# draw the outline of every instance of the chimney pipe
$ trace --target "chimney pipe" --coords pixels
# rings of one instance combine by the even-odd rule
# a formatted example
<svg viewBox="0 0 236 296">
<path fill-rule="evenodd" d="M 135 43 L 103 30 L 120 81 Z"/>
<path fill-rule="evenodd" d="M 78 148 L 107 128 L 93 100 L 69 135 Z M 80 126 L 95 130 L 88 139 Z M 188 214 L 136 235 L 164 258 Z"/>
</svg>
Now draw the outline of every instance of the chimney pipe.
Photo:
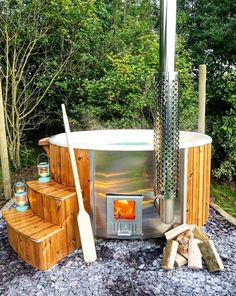
<svg viewBox="0 0 236 296">
<path fill-rule="evenodd" d="M 156 81 L 155 90 L 155 106 L 156 108 L 154 124 L 154 192 L 159 208 L 161 220 L 168 225 L 173 221 L 174 215 L 174 199 L 177 193 L 178 187 L 179 155 L 179 137 L 178 114 L 178 89 L 177 74 L 175 71 L 175 50 L 176 28 L 176 0 L 161 0 L 160 3 L 161 16 L 160 37 L 160 68 L 158 78 Z"/>
</svg>

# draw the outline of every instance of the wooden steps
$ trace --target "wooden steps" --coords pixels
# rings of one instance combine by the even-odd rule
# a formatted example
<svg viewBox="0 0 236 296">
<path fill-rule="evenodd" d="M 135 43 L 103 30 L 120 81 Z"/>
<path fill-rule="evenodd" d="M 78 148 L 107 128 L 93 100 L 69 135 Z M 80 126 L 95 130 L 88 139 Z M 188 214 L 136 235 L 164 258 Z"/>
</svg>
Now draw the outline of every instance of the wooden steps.
<svg viewBox="0 0 236 296">
<path fill-rule="evenodd" d="M 67 249 L 66 240 L 63 239 L 66 235 L 66 229 L 45 221 L 39 217 L 30 209 L 24 212 L 18 212 L 14 209 L 11 209 L 3 212 L 3 218 L 7 221 L 8 239 L 10 244 L 14 250 L 22 259 L 30 264 L 34 267 L 43 270 L 49 268 L 67 255 Z"/>
<path fill-rule="evenodd" d="M 3 217 L 6 221 L 7 225 L 9 242 L 13 249 L 22 259 L 38 269 L 44 270 L 49 268 L 74 250 L 80 246 L 79 229 L 78 231 L 77 220 L 78 207 L 75 188 L 66 186 L 53 181 L 45 183 L 41 183 L 37 181 L 27 181 L 30 207 L 28 211 L 20 212 L 13 209 L 3 212 Z"/>
</svg>

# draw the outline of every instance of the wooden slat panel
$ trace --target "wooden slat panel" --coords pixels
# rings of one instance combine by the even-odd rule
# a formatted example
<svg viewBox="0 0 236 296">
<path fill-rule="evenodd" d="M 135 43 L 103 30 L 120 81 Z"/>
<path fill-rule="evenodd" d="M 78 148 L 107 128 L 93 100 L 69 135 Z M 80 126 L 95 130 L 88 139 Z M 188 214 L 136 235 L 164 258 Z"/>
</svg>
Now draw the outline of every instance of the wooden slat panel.
<svg viewBox="0 0 236 296">
<path fill-rule="evenodd" d="M 47 222 L 52 222 L 51 206 L 50 198 L 48 196 L 44 195 L 42 195 L 43 205 L 43 214 L 44 220 L 49 221 Z"/>
<path fill-rule="evenodd" d="M 54 162 L 56 162 L 55 153 L 56 146 L 54 145 L 50 145 L 50 150 L 49 148 L 50 152 L 50 175 L 53 180 L 55 180 L 56 167 L 56 163 Z"/>
<path fill-rule="evenodd" d="M 187 213 L 186 218 L 188 224 L 192 224 L 192 209 L 193 203 L 192 205 L 193 197 L 193 152 L 194 148 L 188 148 L 188 156 L 187 175 L 187 202 L 186 209 Z"/>
<path fill-rule="evenodd" d="M 67 185 L 67 163 L 68 161 L 66 152 L 67 148 L 63 147 L 60 147 L 60 151 L 61 163 L 61 183 L 65 185 Z"/>
<path fill-rule="evenodd" d="M 79 233 L 78 228 L 77 221 L 77 217 L 78 209 L 77 200 L 73 198 L 70 199 L 66 200 L 65 201 L 65 217 L 66 215 L 64 226 L 66 228 L 67 240 L 67 246 L 69 254 L 71 252 L 80 245 Z"/>
<path fill-rule="evenodd" d="M 65 204 L 64 200 L 63 202 L 58 200 L 52 199 L 50 199 L 51 215 L 51 222 L 54 224 L 58 225 L 62 227 L 64 223 L 65 217 Z"/>
<path fill-rule="evenodd" d="M 90 168 L 89 157 L 89 153 L 88 151 L 84 151 L 84 167 L 83 174 L 84 172 L 83 190 L 83 194 L 84 198 L 85 208 L 89 214 L 90 212 Z"/>
<path fill-rule="evenodd" d="M 79 149 L 75 149 L 75 155 L 76 163 L 78 171 L 80 184 L 81 185 L 81 189 L 85 189 L 83 188 L 84 184 L 84 180 L 85 176 L 84 177 L 85 162 L 84 157 L 85 159 L 85 154 L 80 150 Z"/>
<path fill-rule="evenodd" d="M 35 213 L 40 217 L 43 219 L 44 219 L 43 201 L 43 195 L 39 192 L 35 192 L 36 199 L 37 205 Z"/>
<path fill-rule="evenodd" d="M 28 188 L 28 198 L 30 207 L 34 213 L 35 212 L 37 211 L 37 206 L 35 193 L 32 189 L 31 191 L 31 188 Z"/>
<path fill-rule="evenodd" d="M 53 151 L 55 151 L 54 155 L 55 159 L 55 178 L 54 180 L 59 183 L 61 182 L 61 161 L 60 148 L 59 146 L 55 146 L 54 148 L 55 150 Z"/>
<path fill-rule="evenodd" d="M 197 224 L 197 214 L 198 210 L 199 192 L 199 147 L 194 147 L 194 162 L 193 167 L 194 165 L 193 174 L 193 200 L 192 205 L 193 203 L 192 214 L 192 220 L 193 224 Z"/>
<path fill-rule="evenodd" d="M 66 153 L 68 161 L 67 162 L 67 183 L 68 181 L 67 185 L 70 186 L 75 186 L 74 179 L 73 175 L 71 162 L 69 154 L 69 150 L 67 149 Z"/>
<path fill-rule="evenodd" d="M 211 144 L 201 146 L 188 149 L 188 158 L 187 181 L 187 223 L 192 224 L 196 224 L 202 226 L 206 221 L 208 217 L 209 213 L 209 205 L 210 183 L 210 170 L 211 156 L 210 154 Z"/>
<path fill-rule="evenodd" d="M 198 226 L 202 226 L 202 222 L 204 214 L 205 214 L 204 209 L 204 205 L 203 207 L 204 202 L 203 195 L 205 190 L 203 186 L 204 184 L 204 174 L 205 176 L 204 167 L 204 146 L 200 146 L 199 149 L 199 178 L 198 197 L 198 203 L 197 220 L 197 224 Z"/>
<path fill-rule="evenodd" d="M 206 197 L 207 197 L 206 193 L 207 177 L 207 172 L 206 174 L 207 166 L 207 155 L 208 151 L 207 149 L 207 145 L 204 145 L 204 157 L 203 162 L 204 160 L 203 168 L 204 166 L 203 171 L 203 196 L 202 211 L 203 215 L 202 213 L 202 218 L 201 225 L 203 225 L 206 221 L 206 214 L 205 216 L 206 210 Z"/>
<path fill-rule="evenodd" d="M 211 170 L 211 144 L 208 144 L 207 147 L 207 159 L 206 176 L 206 184 L 205 188 L 206 192 L 206 198 L 205 205 L 206 203 L 205 212 L 205 222 L 208 219 L 209 215 L 210 197 L 210 188 Z"/>
</svg>

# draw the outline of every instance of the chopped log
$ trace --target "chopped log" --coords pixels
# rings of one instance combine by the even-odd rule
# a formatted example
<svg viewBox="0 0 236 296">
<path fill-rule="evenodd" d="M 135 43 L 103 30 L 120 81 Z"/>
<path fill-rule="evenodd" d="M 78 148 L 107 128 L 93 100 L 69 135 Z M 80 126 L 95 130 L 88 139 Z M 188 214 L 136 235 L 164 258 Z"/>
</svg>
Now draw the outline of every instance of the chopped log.
<svg viewBox="0 0 236 296">
<path fill-rule="evenodd" d="M 186 231 L 184 234 L 184 236 L 190 240 L 191 239 L 194 237 L 194 233 L 193 232 L 189 230 L 190 231 Z"/>
<path fill-rule="evenodd" d="M 183 232 L 189 230 L 189 226 L 186 224 L 180 224 L 182 225 L 175 227 L 177 228 L 172 229 L 165 233 L 165 238 L 166 236 L 167 241 L 170 240 L 174 239 L 176 237 Z"/>
<path fill-rule="evenodd" d="M 194 238 L 198 239 L 202 241 L 205 241 L 209 239 L 209 238 L 205 232 L 203 232 L 199 226 L 195 225 L 195 226 L 192 230 L 192 231 L 194 234 Z"/>
<path fill-rule="evenodd" d="M 188 252 L 182 252 L 182 251 L 178 249 L 178 253 L 186 259 L 188 259 Z"/>
<path fill-rule="evenodd" d="M 185 265 L 185 263 L 186 265 L 188 261 L 187 260 L 187 259 L 178 253 L 177 252 L 175 259 L 175 264 L 177 267 L 181 267 Z"/>
<path fill-rule="evenodd" d="M 162 261 L 161 266 L 163 269 L 168 270 L 172 270 L 174 267 L 175 258 L 177 253 L 178 246 L 178 242 L 177 242 L 173 240 L 169 240 L 166 245 L 164 252 Z"/>
<path fill-rule="evenodd" d="M 216 249 L 213 241 L 211 240 L 207 240 L 209 241 L 204 241 L 199 243 L 198 245 L 199 247 L 204 260 L 206 261 L 208 268 L 209 271 L 212 272 L 219 271 L 224 269 L 224 266 L 220 257 Z"/>
<path fill-rule="evenodd" d="M 184 254 L 188 252 L 188 244 L 186 245 L 180 245 L 180 243 L 178 247 L 178 251 L 181 255 L 183 252 Z"/>
<path fill-rule="evenodd" d="M 202 256 L 200 250 L 198 246 L 199 240 L 197 240 L 193 238 L 189 240 L 188 258 L 188 267 L 194 269 L 202 269 Z"/>
<path fill-rule="evenodd" d="M 193 238 L 194 234 L 190 231 L 186 231 L 182 233 L 177 236 L 176 239 L 177 240 L 179 244 L 178 251 L 182 253 L 186 253 L 188 252 L 189 240 L 189 239 Z"/>
<path fill-rule="evenodd" d="M 188 245 L 189 241 L 189 239 L 183 234 L 185 233 L 178 235 L 176 239 L 177 240 L 179 244 L 184 245 Z"/>
</svg>

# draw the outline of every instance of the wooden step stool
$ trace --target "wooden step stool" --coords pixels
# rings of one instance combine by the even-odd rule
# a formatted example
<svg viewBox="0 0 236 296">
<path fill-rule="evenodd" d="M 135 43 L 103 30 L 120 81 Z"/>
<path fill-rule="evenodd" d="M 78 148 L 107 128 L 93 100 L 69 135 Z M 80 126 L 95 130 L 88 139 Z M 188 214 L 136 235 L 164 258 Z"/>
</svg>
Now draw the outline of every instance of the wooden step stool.
<svg viewBox="0 0 236 296">
<path fill-rule="evenodd" d="M 22 259 L 36 268 L 42 270 L 48 269 L 75 249 L 80 246 L 79 231 L 78 232 L 77 219 L 78 207 L 75 188 L 66 186 L 52 181 L 45 183 L 41 183 L 37 181 L 27 182 L 30 207 L 29 211 L 17 212 L 14 208 L 3 212 L 3 217 L 7 223 L 8 237 L 9 242 L 13 249 Z"/>
</svg>

